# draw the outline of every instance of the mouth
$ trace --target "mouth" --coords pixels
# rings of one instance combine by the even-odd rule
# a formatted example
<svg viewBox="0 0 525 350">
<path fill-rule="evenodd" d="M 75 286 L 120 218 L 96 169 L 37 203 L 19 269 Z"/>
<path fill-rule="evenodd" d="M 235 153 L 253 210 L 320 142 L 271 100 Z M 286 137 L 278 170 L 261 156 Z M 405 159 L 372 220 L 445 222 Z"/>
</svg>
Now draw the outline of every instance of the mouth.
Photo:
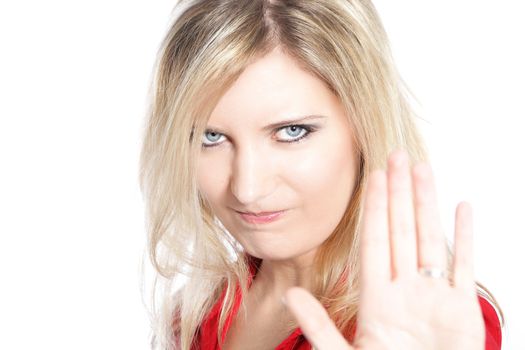
<svg viewBox="0 0 525 350">
<path fill-rule="evenodd" d="M 282 210 L 280 211 L 255 213 L 237 212 L 244 221 L 248 223 L 255 224 L 263 224 L 273 222 L 277 220 L 282 217 L 286 210 Z"/>
</svg>

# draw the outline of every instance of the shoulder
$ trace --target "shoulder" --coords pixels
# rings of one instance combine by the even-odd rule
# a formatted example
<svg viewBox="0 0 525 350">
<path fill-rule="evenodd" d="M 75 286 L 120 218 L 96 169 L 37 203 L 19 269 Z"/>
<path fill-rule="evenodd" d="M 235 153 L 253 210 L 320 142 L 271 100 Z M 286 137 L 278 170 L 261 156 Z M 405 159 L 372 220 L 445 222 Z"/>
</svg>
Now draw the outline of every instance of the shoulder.
<svg viewBox="0 0 525 350">
<path fill-rule="evenodd" d="M 495 307 L 491 302 L 484 297 L 478 294 L 478 299 L 481 309 L 484 321 L 485 327 L 486 338 L 485 343 L 485 350 L 501 350 L 502 338 L 501 322 Z"/>
</svg>

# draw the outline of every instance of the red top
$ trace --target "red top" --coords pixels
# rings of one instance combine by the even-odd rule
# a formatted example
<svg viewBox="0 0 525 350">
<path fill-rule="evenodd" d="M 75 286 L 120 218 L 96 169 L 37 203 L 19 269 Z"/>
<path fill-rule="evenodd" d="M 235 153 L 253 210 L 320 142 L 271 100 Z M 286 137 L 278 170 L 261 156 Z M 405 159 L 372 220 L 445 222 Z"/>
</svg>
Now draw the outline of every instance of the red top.
<svg viewBox="0 0 525 350">
<path fill-rule="evenodd" d="M 197 338 L 198 345 L 193 349 L 206 350 L 221 350 L 217 342 L 218 320 L 225 292 L 224 290 L 221 296 L 201 325 Z M 485 350 L 501 350 L 502 335 L 499 320 L 496 312 L 492 305 L 483 297 L 478 296 L 484 320 L 486 333 Z M 311 350 L 311 346 L 303 334 L 300 328 L 296 328 L 286 339 L 275 348 L 275 350 Z M 226 319 L 221 338 L 224 342 L 226 334 L 239 307 L 242 297 L 240 287 L 237 287 L 234 304 L 231 312 Z M 251 285 L 252 277 L 250 275 L 249 285 Z"/>
</svg>

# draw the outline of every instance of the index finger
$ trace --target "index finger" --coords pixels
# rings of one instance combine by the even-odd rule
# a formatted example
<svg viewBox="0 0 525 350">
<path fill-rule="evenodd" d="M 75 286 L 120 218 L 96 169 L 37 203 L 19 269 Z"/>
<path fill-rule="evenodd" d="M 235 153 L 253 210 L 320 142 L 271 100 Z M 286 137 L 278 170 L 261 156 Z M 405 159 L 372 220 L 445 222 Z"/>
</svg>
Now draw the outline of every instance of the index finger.
<svg viewBox="0 0 525 350">
<path fill-rule="evenodd" d="M 374 170 L 370 174 L 366 192 L 364 207 L 360 249 L 360 259 L 361 281 L 363 290 L 375 290 L 391 280 L 391 266 L 388 213 L 387 178 L 386 172 L 382 170 Z"/>
</svg>

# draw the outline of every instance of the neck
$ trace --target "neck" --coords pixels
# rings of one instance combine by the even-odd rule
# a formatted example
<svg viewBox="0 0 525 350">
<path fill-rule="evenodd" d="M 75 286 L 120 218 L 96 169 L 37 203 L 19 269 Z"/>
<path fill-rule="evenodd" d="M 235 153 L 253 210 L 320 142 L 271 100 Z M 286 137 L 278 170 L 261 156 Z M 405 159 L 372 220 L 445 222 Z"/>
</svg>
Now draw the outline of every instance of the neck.
<svg viewBox="0 0 525 350">
<path fill-rule="evenodd" d="M 312 280 L 311 276 L 313 264 L 313 260 L 316 250 L 314 250 L 296 258 L 285 260 L 272 260 L 266 259 L 262 261 L 256 276 L 250 289 L 257 294 L 258 298 L 269 301 L 274 300 L 280 300 L 288 288 L 298 286 L 310 291 L 312 290 Z"/>
</svg>

